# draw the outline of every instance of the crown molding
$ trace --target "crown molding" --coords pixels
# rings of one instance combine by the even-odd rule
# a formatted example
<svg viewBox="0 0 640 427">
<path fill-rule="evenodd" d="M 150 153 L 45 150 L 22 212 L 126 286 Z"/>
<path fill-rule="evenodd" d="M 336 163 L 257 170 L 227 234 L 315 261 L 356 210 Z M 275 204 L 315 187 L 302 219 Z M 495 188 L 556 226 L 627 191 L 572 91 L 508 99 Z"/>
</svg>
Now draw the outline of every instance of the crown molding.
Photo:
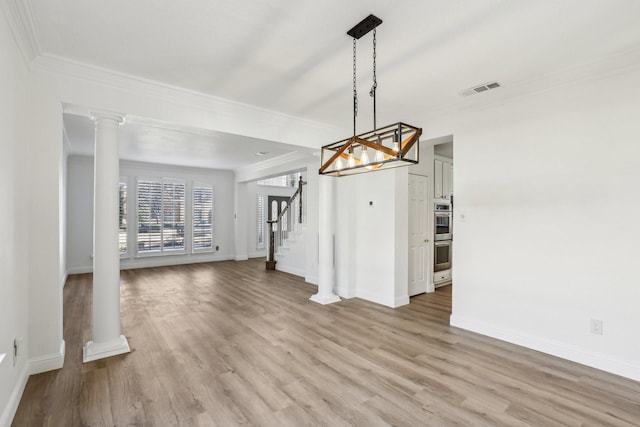
<svg viewBox="0 0 640 427">
<path fill-rule="evenodd" d="M 531 79 L 510 82 L 506 81 L 501 81 L 502 88 L 509 89 L 502 92 L 498 90 L 475 97 L 464 98 L 457 102 L 436 108 L 428 112 L 430 117 L 435 118 L 450 115 L 455 112 L 478 111 L 489 109 L 502 104 L 526 97 L 566 87 L 593 82 L 613 76 L 630 72 L 640 69 L 640 48 L 636 47 L 602 56 L 592 60 L 543 74 Z"/>
<path fill-rule="evenodd" d="M 243 182 L 255 180 L 283 174 L 292 171 L 305 169 L 309 163 L 317 161 L 319 166 L 319 161 L 313 152 L 309 151 L 295 151 L 257 163 L 240 168 L 234 170 L 236 182 Z"/>
<path fill-rule="evenodd" d="M 39 35 L 33 18 L 33 14 L 30 0 L 0 0 L 0 7 L 3 11 L 12 33 L 22 55 L 27 65 L 30 66 L 33 60 L 41 54 L 41 46 L 39 40 Z"/>
<path fill-rule="evenodd" d="M 289 128 L 294 122 L 309 135 L 318 135 L 320 140 L 329 139 L 335 135 L 342 135 L 345 129 L 275 111 L 187 89 L 92 65 L 45 53 L 37 56 L 31 63 L 32 71 L 56 74 L 69 78 L 73 78 L 118 90 L 167 101 L 176 104 L 237 117 L 259 117 L 261 122 L 274 126 L 280 124 Z M 288 143 L 299 145 L 294 140 Z"/>
</svg>

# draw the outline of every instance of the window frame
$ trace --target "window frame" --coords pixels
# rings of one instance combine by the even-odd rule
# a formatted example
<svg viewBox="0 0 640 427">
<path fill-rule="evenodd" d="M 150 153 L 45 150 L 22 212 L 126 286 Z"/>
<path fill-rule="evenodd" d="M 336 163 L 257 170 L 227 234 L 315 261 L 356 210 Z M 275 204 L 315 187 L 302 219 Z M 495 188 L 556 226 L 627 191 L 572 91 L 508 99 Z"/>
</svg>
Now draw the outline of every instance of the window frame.
<svg viewBox="0 0 640 427">
<path fill-rule="evenodd" d="M 267 230 L 266 223 L 266 202 L 267 198 L 265 194 L 258 193 L 256 199 L 256 250 L 262 250 L 266 249 L 266 234 Z M 260 233 L 262 230 L 262 243 L 260 240 Z"/>
<path fill-rule="evenodd" d="M 195 254 L 198 253 L 208 253 L 216 251 L 215 238 L 216 238 L 215 229 L 215 188 L 213 184 L 203 182 L 193 181 L 191 188 L 191 197 L 190 222 L 191 228 L 190 232 L 191 242 L 191 253 Z M 207 188 L 211 190 L 211 222 L 210 226 L 211 240 L 211 247 L 206 247 L 196 248 L 196 211 L 195 213 L 196 205 L 196 188 Z"/>
<path fill-rule="evenodd" d="M 134 240 L 135 244 L 136 257 L 149 257 L 158 256 L 181 255 L 187 254 L 186 228 L 187 222 L 187 217 L 186 213 L 187 205 L 187 182 L 185 179 L 157 177 L 138 176 L 136 180 L 136 202 L 135 223 L 136 223 Z M 160 247 L 156 250 L 140 250 L 139 230 L 141 225 L 140 220 L 140 182 L 148 182 L 160 184 L 160 214 L 161 218 L 160 231 Z M 165 184 L 173 184 L 182 185 L 183 190 L 182 201 L 183 223 L 182 248 L 165 248 L 165 229 L 164 225 L 165 199 Z"/>
<path fill-rule="evenodd" d="M 130 198 L 131 194 L 129 186 L 129 180 L 127 176 L 120 176 L 119 179 L 119 241 L 119 254 L 120 258 L 129 258 L 129 251 L 130 247 L 129 240 L 130 222 L 129 218 L 130 202 Z M 120 225 L 121 221 L 124 217 L 125 224 L 124 231 L 124 251 L 120 251 L 120 244 L 122 243 L 122 239 Z M 124 198 L 121 197 L 121 189 L 124 184 Z M 124 201 L 124 210 L 123 205 L 122 201 Z"/>
</svg>

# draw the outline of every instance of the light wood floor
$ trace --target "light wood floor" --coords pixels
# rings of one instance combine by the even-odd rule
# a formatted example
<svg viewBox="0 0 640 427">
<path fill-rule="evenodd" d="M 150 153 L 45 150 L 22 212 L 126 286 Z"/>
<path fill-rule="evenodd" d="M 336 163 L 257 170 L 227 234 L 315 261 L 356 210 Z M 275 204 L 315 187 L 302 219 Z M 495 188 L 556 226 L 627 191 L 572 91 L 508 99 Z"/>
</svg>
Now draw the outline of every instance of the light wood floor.
<svg viewBox="0 0 640 427">
<path fill-rule="evenodd" d="M 91 299 L 91 275 L 70 276 L 65 289 L 64 329 L 67 351 L 64 369 L 30 377 L 14 422 L 14 426 L 231 426 L 238 425 L 295 426 L 314 425 L 493 426 L 498 425 L 571 426 L 640 425 L 640 383 L 632 381 L 448 326 L 451 287 L 440 288 L 436 293 L 413 298 L 410 305 L 394 310 L 353 298 L 325 307 L 307 300 L 316 289 L 293 275 L 265 271 L 263 262 L 253 260 L 122 271 L 122 325 L 132 349 L 132 353 L 82 365 L 82 345 L 90 339 Z"/>
</svg>

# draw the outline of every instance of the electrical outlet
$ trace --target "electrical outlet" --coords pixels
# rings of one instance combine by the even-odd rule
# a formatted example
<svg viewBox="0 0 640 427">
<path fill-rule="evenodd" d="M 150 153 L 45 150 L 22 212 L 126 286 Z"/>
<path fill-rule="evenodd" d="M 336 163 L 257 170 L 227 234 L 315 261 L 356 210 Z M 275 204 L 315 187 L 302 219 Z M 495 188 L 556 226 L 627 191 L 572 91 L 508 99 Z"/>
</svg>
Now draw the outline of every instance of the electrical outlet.
<svg viewBox="0 0 640 427">
<path fill-rule="evenodd" d="M 594 334 L 603 335 L 603 321 L 598 319 L 591 319 L 590 323 L 591 329 L 591 333 Z"/>
<path fill-rule="evenodd" d="M 23 350 L 23 339 L 21 338 L 15 338 L 13 344 L 13 365 L 15 366 L 17 363 L 18 357 L 22 356 Z"/>
</svg>

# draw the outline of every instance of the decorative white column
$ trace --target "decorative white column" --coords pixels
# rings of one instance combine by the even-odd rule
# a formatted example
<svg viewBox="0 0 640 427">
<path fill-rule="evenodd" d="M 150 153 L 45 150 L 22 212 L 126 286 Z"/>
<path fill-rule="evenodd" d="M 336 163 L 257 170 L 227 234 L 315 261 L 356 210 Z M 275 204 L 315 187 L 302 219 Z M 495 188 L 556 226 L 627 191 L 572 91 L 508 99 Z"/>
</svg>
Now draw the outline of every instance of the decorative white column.
<svg viewBox="0 0 640 427">
<path fill-rule="evenodd" d="M 340 301 L 340 297 L 334 294 L 333 290 L 335 282 L 334 275 L 334 224 L 333 217 L 334 213 L 333 182 L 333 178 L 326 176 L 319 176 L 319 222 L 318 226 L 319 234 L 319 260 L 318 283 L 318 293 L 311 296 L 310 300 L 324 305 Z"/>
<path fill-rule="evenodd" d="M 86 344 L 83 350 L 83 361 L 87 362 L 129 352 L 130 348 L 127 340 L 120 332 L 120 270 L 119 239 L 119 155 L 118 127 L 124 122 L 124 116 L 116 113 L 102 112 L 91 112 L 90 117 L 95 123 L 94 187 L 93 268 L 93 339 Z"/>
</svg>

